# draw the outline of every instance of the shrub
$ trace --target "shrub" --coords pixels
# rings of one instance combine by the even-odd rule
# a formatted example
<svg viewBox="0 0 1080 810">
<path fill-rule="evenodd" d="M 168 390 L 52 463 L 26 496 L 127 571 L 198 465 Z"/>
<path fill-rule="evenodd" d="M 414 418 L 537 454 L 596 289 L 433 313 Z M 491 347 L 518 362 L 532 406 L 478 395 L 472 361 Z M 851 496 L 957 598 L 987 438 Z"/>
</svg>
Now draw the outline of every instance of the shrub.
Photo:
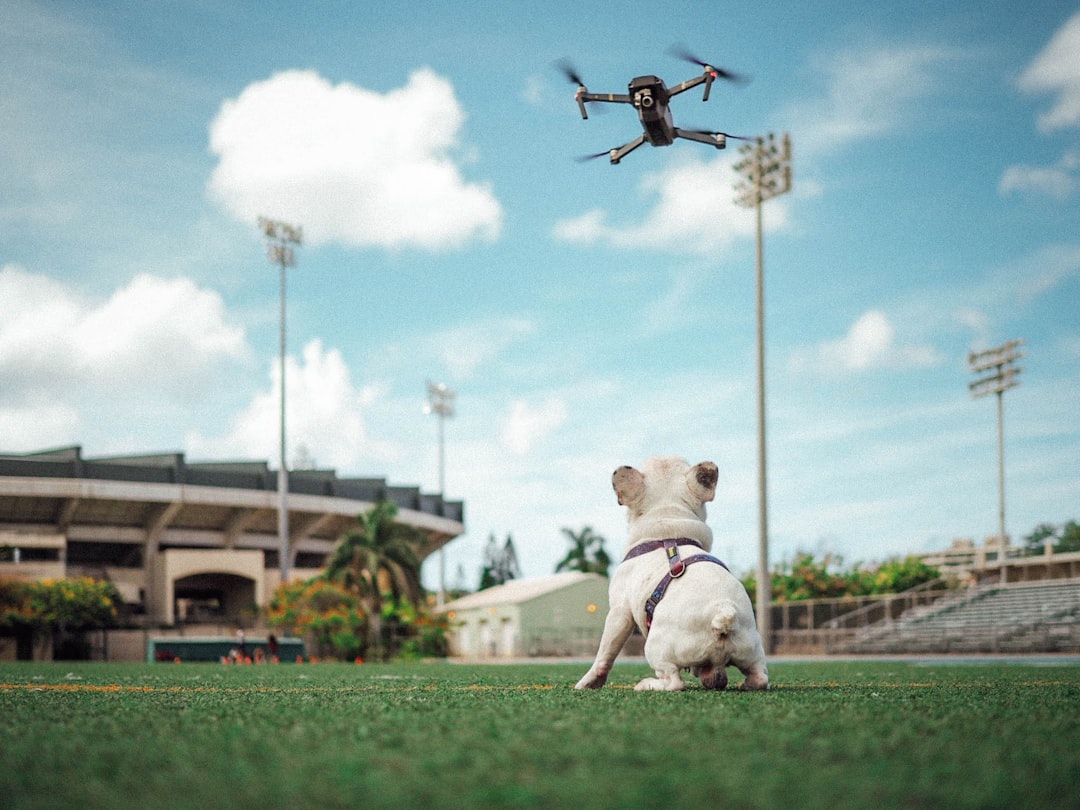
<svg viewBox="0 0 1080 810">
<path fill-rule="evenodd" d="M 841 558 L 828 555 L 820 562 L 807 552 L 798 552 L 791 563 L 783 563 L 773 570 L 770 577 L 772 601 L 777 602 L 897 593 L 940 578 L 940 571 L 914 556 L 891 559 L 874 567 L 857 566 L 850 570 L 829 570 L 842 564 Z M 756 600 L 756 574 L 748 574 L 742 581 L 752 600 Z"/>
<path fill-rule="evenodd" d="M 287 631 L 301 634 L 310 633 L 314 636 L 320 657 L 331 655 L 341 660 L 350 660 L 366 652 L 363 646 L 367 631 L 367 618 L 357 597 L 340 585 L 320 577 L 308 580 L 283 584 L 277 589 L 268 606 L 268 620 L 271 625 Z"/>
<path fill-rule="evenodd" d="M 51 629 L 83 630 L 108 627 L 115 625 L 122 599 L 115 586 L 109 582 L 83 577 L 76 579 L 45 579 L 33 581 L 0 580 L 0 627 L 17 628 L 29 628 L 36 632 Z"/>
</svg>

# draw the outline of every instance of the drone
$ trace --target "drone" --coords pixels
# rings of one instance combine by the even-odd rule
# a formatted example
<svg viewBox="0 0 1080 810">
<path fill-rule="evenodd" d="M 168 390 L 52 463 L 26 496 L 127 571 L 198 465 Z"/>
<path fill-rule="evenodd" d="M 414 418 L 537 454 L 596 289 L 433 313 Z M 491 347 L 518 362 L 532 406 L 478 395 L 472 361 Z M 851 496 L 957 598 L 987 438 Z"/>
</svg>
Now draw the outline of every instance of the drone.
<svg viewBox="0 0 1080 810">
<path fill-rule="evenodd" d="M 579 86 L 575 95 L 583 120 L 588 119 L 587 102 L 598 102 L 632 104 L 637 110 L 643 133 L 622 146 L 585 156 L 580 160 L 587 160 L 608 155 L 611 165 L 616 165 L 630 153 L 646 142 L 655 147 L 671 145 L 678 138 L 704 143 L 718 149 L 726 148 L 727 139 L 748 140 L 725 132 L 681 129 L 673 124 L 669 103 L 671 98 L 704 83 L 703 102 L 707 102 L 713 82 L 718 79 L 736 82 L 746 81 L 741 75 L 724 70 L 699 59 L 681 47 L 674 47 L 668 51 L 679 58 L 703 67 L 702 74 L 670 88 L 656 75 L 635 76 L 628 84 L 628 94 L 606 94 L 589 92 L 580 76 L 568 62 L 562 61 L 557 65 L 571 81 Z"/>
</svg>

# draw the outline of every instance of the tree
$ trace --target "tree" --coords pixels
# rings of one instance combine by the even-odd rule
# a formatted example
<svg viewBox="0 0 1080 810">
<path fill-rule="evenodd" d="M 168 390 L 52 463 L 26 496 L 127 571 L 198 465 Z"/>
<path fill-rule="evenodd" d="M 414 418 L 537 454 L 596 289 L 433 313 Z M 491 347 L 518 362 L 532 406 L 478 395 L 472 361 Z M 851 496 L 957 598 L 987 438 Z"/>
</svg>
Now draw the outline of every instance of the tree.
<svg viewBox="0 0 1080 810">
<path fill-rule="evenodd" d="M 1033 553 L 1042 553 L 1047 542 L 1052 541 L 1053 553 L 1063 553 L 1080 551 L 1080 525 L 1073 519 L 1060 526 L 1048 523 L 1039 524 L 1031 533 L 1024 538 L 1027 548 Z"/>
<path fill-rule="evenodd" d="M 0 580 L 0 628 L 8 630 L 15 636 L 19 658 L 31 658 L 34 640 L 50 632 L 62 631 L 81 633 L 87 630 L 115 626 L 122 600 L 116 586 L 110 582 L 81 577 L 76 579 L 45 579 L 33 581 L 11 580 Z"/>
<path fill-rule="evenodd" d="M 358 528 L 347 533 L 339 542 L 327 566 L 324 578 L 342 585 L 345 590 L 358 598 L 367 615 L 368 647 L 382 655 L 382 623 L 384 618 L 392 618 L 397 607 L 403 602 L 414 606 L 422 600 L 422 589 L 419 579 L 420 564 L 416 549 L 423 536 L 419 530 L 393 521 L 398 507 L 391 502 L 381 501 L 366 514 L 358 515 Z"/>
<path fill-rule="evenodd" d="M 591 527 L 585 526 L 577 533 L 566 527 L 560 529 L 572 547 L 564 559 L 556 567 L 556 573 L 564 571 L 579 571 L 589 573 L 597 573 L 608 577 L 608 570 L 611 561 L 604 548 L 605 538 L 595 533 Z"/>
<path fill-rule="evenodd" d="M 484 564 L 481 574 L 479 590 L 503 584 L 520 576 L 520 569 L 512 539 L 508 534 L 504 546 L 500 549 L 496 541 L 494 534 L 490 534 L 484 554 Z"/>
<path fill-rule="evenodd" d="M 790 564 L 784 563 L 771 575 L 773 600 L 778 602 L 838 597 L 848 592 L 850 584 L 848 577 L 838 572 L 834 573 L 829 570 L 830 566 L 843 564 L 841 558 L 826 554 L 822 561 L 818 562 L 811 553 L 800 552 Z"/>
<path fill-rule="evenodd" d="M 368 625 L 367 616 L 357 595 L 349 591 L 341 584 L 322 577 L 315 577 L 305 581 L 290 581 L 279 586 L 268 606 L 268 619 L 271 625 L 289 632 L 311 633 L 315 639 L 319 656 L 333 655 L 342 660 L 352 660 L 363 651 L 362 646 Z"/>
<path fill-rule="evenodd" d="M 1025 544 L 1030 551 L 1037 554 L 1043 553 L 1046 541 L 1050 539 L 1057 540 L 1057 528 L 1054 524 L 1046 523 L 1042 523 L 1035 527 L 1031 533 L 1024 537 Z"/>
<path fill-rule="evenodd" d="M 797 552 L 791 563 L 784 562 L 774 568 L 770 575 L 772 600 L 778 602 L 898 593 L 940 578 L 940 570 L 926 564 L 919 557 L 893 558 L 872 567 L 856 566 L 849 570 L 842 569 L 842 558 L 827 554 L 820 562 L 810 552 Z M 753 602 L 756 592 L 756 575 L 751 574 L 741 579 Z"/>
<path fill-rule="evenodd" d="M 1055 552 L 1062 553 L 1080 551 L 1080 525 L 1074 520 L 1069 520 L 1062 528 L 1059 542 L 1055 547 Z"/>
<path fill-rule="evenodd" d="M 892 558 L 882 563 L 875 569 L 860 569 L 848 576 L 854 585 L 849 595 L 870 595 L 899 593 L 940 578 L 941 574 L 939 569 L 927 564 L 917 556 L 912 555 L 904 558 Z"/>
<path fill-rule="evenodd" d="M 8 580 L 0 581 L 0 627 L 27 627 L 33 630 L 64 629 L 76 631 L 114 626 L 118 613 L 118 606 L 123 603 L 116 586 L 109 582 L 82 577 L 75 579 L 45 579 L 33 581 Z"/>
</svg>

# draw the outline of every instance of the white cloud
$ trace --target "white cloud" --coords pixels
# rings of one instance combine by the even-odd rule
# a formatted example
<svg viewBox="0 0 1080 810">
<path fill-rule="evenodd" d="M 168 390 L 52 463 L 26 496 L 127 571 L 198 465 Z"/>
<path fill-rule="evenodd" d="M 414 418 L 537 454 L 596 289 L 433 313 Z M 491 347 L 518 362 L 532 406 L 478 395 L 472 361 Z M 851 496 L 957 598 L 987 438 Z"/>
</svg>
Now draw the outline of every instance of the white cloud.
<svg viewBox="0 0 1080 810">
<path fill-rule="evenodd" d="M 733 167 L 733 158 L 719 158 L 710 161 L 697 157 L 684 159 L 672 167 L 645 175 L 640 184 L 641 195 L 653 201 L 652 207 L 639 222 L 625 225 L 610 225 L 605 211 L 594 209 L 576 217 L 558 221 L 552 232 L 557 239 L 582 244 L 605 243 L 618 248 L 664 250 L 695 254 L 716 254 L 737 239 L 751 237 L 755 231 L 753 213 L 736 205 L 734 188 L 739 178 Z M 784 227 L 787 219 L 787 206 L 781 197 L 765 207 L 765 222 L 770 229 Z"/>
<path fill-rule="evenodd" d="M 478 369 L 501 356 L 509 346 L 521 338 L 533 334 L 536 330 L 536 324 L 529 319 L 512 317 L 467 324 L 440 332 L 432 337 L 432 353 L 439 355 L 453 379 L 466 379 L 472 377 Z"/>
<path fill-rule="evenodd" d="M 503 446 L 516 455 L 523 455 L 529 452 L 536 444 L 559 428 L 566 420 L 568 413 L 567 406 L 562 399 L 553 396 L 546 399 L 541 405 L 534 407 L 524 400 L 518 400 L 513 403 L 509 414 L 504 421 L 501 437 Z"/>
<path fill-rule="evenodd" d="M 382 94 L 347 83 L 334 85 L 313 71 L 287 71 L 248 86 L 236 99 L 225 101 L 210 128 L 210 147 L 220 161 L 210 180 L 210 191 L 233 215 L 250 223 L 263 214 L 303 225 L 305 236 L 315 243 L 335 241 L 349 245 L 436 250 L 458 247 L 473 239 L 493 240 L 500 234 L 503 213 L 490 187 L 466 181 L 453 157 L 465 116 L 448 81 L 428 69 L 414 71 L 404 87 Z"/>
<path fill-rule="evenodd" d="M 973 333 L 975 344 L 985 344 L 989 342 L 991 331 L 991 320 L 983 310 L 967 306 L 958 309 L 953 313 L 956 322 Z"/>
<path fill-rule="evenodd" d="M 1068 281 L 1080 277 L 1080 246 L 1068 244 L 1043 245 L 1028 259 L 1023 260 L 1024 270 L 1017 275 L 1014 282 L 1014 303 L 1026 305 L 1046 296 Z"/>
<path fill-rule="evenodd" d="M 547 80 L 538 74 L 533 74 L 526 77 L 524 86 L 521 97 L 527 103 L 535 107 L 540 107 L 544 105 L 545 98 L 549 96 Z"/>
<path fill-rule="evenodd" d="M 21 451 L 68 443 L 92 442 L 104 435 L 116 452 L 127 451 L 152 422 L 169 423 L 195 414 L 194 404 L 215 393 L 215 384 L 229 361 L 241 360 L 248 354 L 243 328 L 230 322 L 219 294 L 199 288 L 188 279 L 140 275 L 104 300 L 93 300 L 60 281 L 10 265 L 0 270 L 0 430 L 6 450 Z"/>
<path fill-rule="evenodd" d="M 897 346 L 895 328 L 885 313 L 878 310 L 870 310 L 859 317 L 842 338 L 821 343 L 814 347 L 796 352 L 791 359 L 791 365 L 797 370 L 807 370 L 827 372 L 859 372 L 879 368 L 924 368 L 940 363 L 942 358 L 933 347 L 927 345 Z"/>
<path fill-rule="evenodd" d="M 172 391 L 194 391 L 220 359 L 241 357 L 246 352 L 243 328 L 228 322 L 224 304 L 217 292 L 201 289 L 186 278 L 166 279 L 140 274 L 104 302 L 89 302 L 61 282 L 8 265 L 0 273 L 0 377 L 6 380 L 3 399 L 32 398 L 46 391 L 58 397 L 69 397 L 71 387 L 88 387 L 104 391 L 121 386 L 162 388 Z"/>
<path fill-rule="evenodd" d="M 1055 166 L 1046 167 L 1015 165 L 1007 168 L 1000 179 L 998 190 L 1002 196 L 1015 192 L 1038 194 L 1060 201 L 1067 200 L 1080 185 L 1080 154 L 1068 151 Z"/>
<path fill-rule="evenodd" d="M 300 448 L 321 467 L 345 468 L 355 465 L 367 450 L 368 436 L 362 411 L 377 393 L 371 389 L 359 390 L 352 385 L 349 371 L 338 349 L 325 350 L 320 340 L 314 339 L 305 346 L 300 361 L 290 355 L 286 357 L 286 406 L 288 458 L 291 466 Z M 280 367 L 276 359 L 271 366 L 268 389 L 257 393 L 245 409 L 235 416 L 226 435 L 216 438 L 204 436 L 196 430 L 188 434 L 185 444 L 189 456 L 204 458 L 236 457 L 269 459 L 276 463 L 280 456 Z"/>
<path fill-rule="evenodd" d="M 1050 110 L 1038 116 L 1038 125 L 1041 131 L 1047 132 L 1080 124 L 1080 44 L 1080 12 L 1073 15 L 1055 34 L 1043 50 L 1038 54 L 1019 79 L 1020 88 L 1029 93 L 1051 93 L 1057 96 Z"/>
<path fill-rule="evenodd" d="M 793 128 L 800 152 L 807 154 L 833 151 L 850 143 L 886 134 L 913 120 L 915 104 L 938 90 L 943 66 L 960 58 L 963 53 L 958 49 L 932 45 L 895 46 L 855 49 L 829 54 L 818 59 L 813 67 L 826 78 L 827 86 L 824 98 L 797 104 L 788 116 L 797 122 Z"/>
<path fill-rule="evenodd" d="M 27 452 L 47 447 L 80 443 L 80 419 L 78 411 L 69 405 L 53 401 L 47 397 L 35 397 L 30 400 L 14 405 L 0 405 L 0 436 L 4 437 L 3 451 L 12 452 Z"/>
<path fill-rule="evenodd" d="M 602 240 L 609 230 L 606 221 L 607 213 L 600 209 L 593 209 L 576 217 L 557 221 L 554 226 L 553 233 L 556 238 L 565 241 L 581 243 L 589 243 Z"/>
<path fill-rule="evenodd" d="M 978 306 L 981 310 L 989 312 L 1005 312 L 1029 308 L 1033 303 L 1054 296 L 1061 296 L 1060 287 L 1080 277 L 1080 245 L 1062 243 L 1042 245 L 1028 254 L 1010 261 L 996 268 L 978 284 L 962 291 L 966 306 Z"/>
</svg>

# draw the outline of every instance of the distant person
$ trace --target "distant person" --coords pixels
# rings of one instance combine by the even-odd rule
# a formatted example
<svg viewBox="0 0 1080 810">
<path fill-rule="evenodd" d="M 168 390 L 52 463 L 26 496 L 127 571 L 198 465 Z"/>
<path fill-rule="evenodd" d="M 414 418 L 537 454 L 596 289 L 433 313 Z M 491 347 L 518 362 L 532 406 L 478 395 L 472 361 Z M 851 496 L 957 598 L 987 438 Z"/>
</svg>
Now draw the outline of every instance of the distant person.
<svg viewBox="0 0 1080 810">
<path fill-rule="evenodd" d="M 270 634 L 268 637 L 268 644 L 271 662 L 276 664 L 280 663 L 278 641 L 274 634 Z"/>
</svg>

